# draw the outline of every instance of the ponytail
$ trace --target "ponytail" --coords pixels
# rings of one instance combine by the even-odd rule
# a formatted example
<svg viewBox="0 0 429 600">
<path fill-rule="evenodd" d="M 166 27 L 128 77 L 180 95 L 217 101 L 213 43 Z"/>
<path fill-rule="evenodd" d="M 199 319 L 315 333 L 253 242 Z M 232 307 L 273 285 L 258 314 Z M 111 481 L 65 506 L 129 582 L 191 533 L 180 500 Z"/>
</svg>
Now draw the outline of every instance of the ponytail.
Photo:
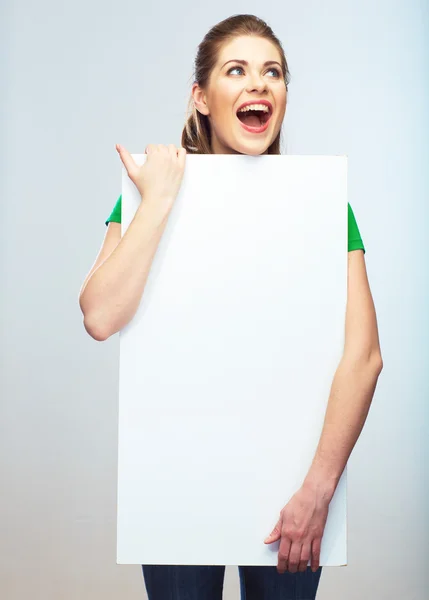
<svg viewBox="0 0 429 600">
<path fill-rule="evenodd" d="M 188 104 L 188 113 L 189 115 L 182 133 L 182 137 L 181 144 L 189 154 L 211 154 L 211 140 L 210 129 L 207 117 L 199 112 L 195 107 L 192 96 L 191 97 Z"/>
</svg>

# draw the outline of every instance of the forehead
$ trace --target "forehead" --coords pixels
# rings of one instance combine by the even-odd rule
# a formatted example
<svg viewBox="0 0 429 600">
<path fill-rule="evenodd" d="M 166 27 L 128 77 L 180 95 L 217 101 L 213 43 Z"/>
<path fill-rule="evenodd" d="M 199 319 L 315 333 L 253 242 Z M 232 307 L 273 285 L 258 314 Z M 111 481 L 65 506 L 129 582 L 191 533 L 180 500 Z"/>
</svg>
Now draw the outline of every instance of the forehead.
<svg viewBox="0 0 429 600">
<path fill-rule="evenodd" d="M 263 38 L 249 35 L 237 37 L 224 44 L 220 49 L 216 67 L 220 68 L 227 61 L 235 59 L 248 61 L 249 63 L 260 64 L 270 60 L 281 63 L 281 56 L 279 51 L 272 41 Z"/>
</svg>

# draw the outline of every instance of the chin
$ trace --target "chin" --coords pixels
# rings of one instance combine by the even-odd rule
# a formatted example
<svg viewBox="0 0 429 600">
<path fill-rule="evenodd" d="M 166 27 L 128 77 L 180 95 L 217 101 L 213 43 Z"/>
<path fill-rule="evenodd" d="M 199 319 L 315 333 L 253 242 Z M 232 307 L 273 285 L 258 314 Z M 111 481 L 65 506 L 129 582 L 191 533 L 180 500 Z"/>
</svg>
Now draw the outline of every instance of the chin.
<svg viewBox="0 0 429 600">
<path fill-rule="evenodd" d="M 268 149 L 272 143 L 272 141 L 267 142 L 263 143 L 262 141 L 256 141 L 256 140 L 252 143 L 238 143 L 234 145 L 234 150 L 240 154 L 252 156 L 256 156 L 264 154 Z"/>
<path fill-rule="evenodd" d="M 268 148 L 272 145 L 276 138 L 279 132 L 275 132 L 275 135 L 268 136 L 264 137 L 261 136 L 252 138 L 244 137 L 240 136 L 240 139 L 233 140 L 233 146 L 236 151 L 242 154 L 253 156 L 261 155 L 267 152 Z"/>
</svg>

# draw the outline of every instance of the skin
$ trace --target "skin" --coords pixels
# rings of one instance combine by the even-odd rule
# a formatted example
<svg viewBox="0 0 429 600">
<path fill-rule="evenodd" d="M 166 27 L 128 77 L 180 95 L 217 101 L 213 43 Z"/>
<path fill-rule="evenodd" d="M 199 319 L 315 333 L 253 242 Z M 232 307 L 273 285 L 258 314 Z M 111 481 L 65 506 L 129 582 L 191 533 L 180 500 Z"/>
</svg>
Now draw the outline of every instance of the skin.
<svg viewBox="0 0 429 600">
<path fill-rule="evenodd" d="M 279 133 L 286 112 L 287 92 L 281 65 L 281 56 L 275 45 L 266 39 L 253 36 L 241 36 L 224 45 L 220 52 L 206 89 L 202 89 L 197 83 L 193 84 L 192 93 L 196 109 L 209 118 L 212 135 L 212 153 L 217 154 L 243 154 L 256 156 L 266 153 L 268 148 Z M 270 101 L 273 107 L 273 112 L 268 129 L 263 133 L 257 134 L 248 132 L 243 129 L 236 115 L 237 110 L 242 103 L 249 101 L 257 101 L 263 99 Z M 227 62 L 236 59 L 248 61 L 247 66 L 234 62 Z M 280 64 L 263 65 L 267 61 L 275 61 Z"/>
</svg>

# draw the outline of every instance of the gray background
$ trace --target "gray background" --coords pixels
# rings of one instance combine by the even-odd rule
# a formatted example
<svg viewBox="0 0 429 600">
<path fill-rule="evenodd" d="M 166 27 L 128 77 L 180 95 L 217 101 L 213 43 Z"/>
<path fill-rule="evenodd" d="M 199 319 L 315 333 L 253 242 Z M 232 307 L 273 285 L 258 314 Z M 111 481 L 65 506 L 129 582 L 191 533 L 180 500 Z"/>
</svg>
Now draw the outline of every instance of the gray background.
<svg viewBox="0 0 429 600">
<path fill-rule="evenodd" d="M 266 19 L 284 44 L 292 77 L 284 130 L 287 154 L 347 154 L 349 158 L 349 195 L 367 251 L 367 268 L 377 311 L 384 365 L 367 423 L 348 464 L 349 566 L 324 569 L 318 595 L 319 600 L 422 600 L 427 596 L 428 504 L 428 313 L 429 289 L 427 262 L 429 123 L 428 1 L 349 0 L 240 2 L 195 3 L 103 2 L 2 1 L 0 16 L 2 60 L 1 264 L 0 597 L 10 600 L 145 598 L 140 567 L 115 565 L 118 367 L 118 335 L 100 345 L 85 333 L 78 304 L 79 289 L 96 256 L 105 234 L 105 222 L 121 190 L 121 166 L 115 150 L 116 141 L 138 154 L 150 143 L 180 143 L 196 47 L 210 26 L 234 13 L 254 13 Z M 238 598 L 236 568 L 226 569 L 225 599 Z"/>
</svg>

